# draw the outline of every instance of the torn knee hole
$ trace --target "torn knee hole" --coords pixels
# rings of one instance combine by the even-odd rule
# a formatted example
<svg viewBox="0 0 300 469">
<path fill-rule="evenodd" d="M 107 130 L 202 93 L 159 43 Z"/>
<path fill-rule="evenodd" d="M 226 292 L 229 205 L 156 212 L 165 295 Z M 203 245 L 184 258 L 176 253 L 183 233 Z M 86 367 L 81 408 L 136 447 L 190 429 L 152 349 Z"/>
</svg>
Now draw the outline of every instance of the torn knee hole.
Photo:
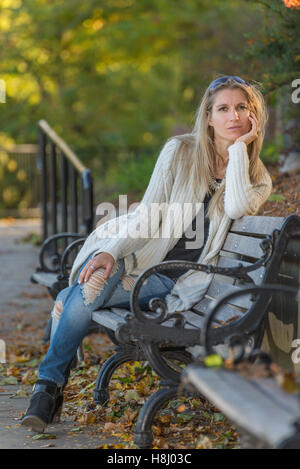
<svg viewBox="0 0 300 469">
<path fill-rule="evenodd" d="M 103 289 L 106 281 L 104 277 L 105 268 L 100 268 L 92 274 L 87 282 L 85 282 L 82 288 L 84 299 L 86 305 L 92 303 L 101 292 Z"/>
<path fill-rule="evenodd" d="M 132 289 L 137 279 L 137 276 L 133 276 L 127 275 L 126 274 L 122 276 L 121 280 L 123 289 L 127 291 L 133 290 Z M 148 280 L 149 279 L 146 279 L 143 284 L 143 285 L 147 284 Z"/>
<path fill-rule="evenodd" d="M 60 300 L 55 303 L 54 308 L 52 314 L 53 318 L 57 321 L 59 320 L 63 307 L 62 301 Z"/>
<path fill-rule="evenodd" d="M 100 267 L 89 277 L 88 281 L 83 284 L 82 289 L 84 300 L 85 305 L 87 305 L 95 301 L 95 300 L 99 295 L 103 289 L 107 280 L 104 277 L 105 268 Z M 111 271 L 110 276 L 115 274 L 119 268 L 119 264 L 115 263 Z"/>
<path fill-rule="evenodd" d="M 129 275 L 124 275 L 121 279 L 123 289 L 127 291 L 133 290 L 131 289 L 133 288 L 136 278 L 132 277 Z"/>
</svg>

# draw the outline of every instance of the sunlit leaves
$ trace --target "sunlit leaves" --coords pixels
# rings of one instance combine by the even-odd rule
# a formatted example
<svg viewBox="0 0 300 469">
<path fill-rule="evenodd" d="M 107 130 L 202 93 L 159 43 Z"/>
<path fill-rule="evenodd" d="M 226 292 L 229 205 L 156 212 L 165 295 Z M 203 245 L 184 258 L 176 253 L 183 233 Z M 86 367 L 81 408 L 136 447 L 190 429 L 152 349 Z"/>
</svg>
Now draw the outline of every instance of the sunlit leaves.
<svg viewBox="0 0 300 469">
<path fill-rule="evenodd" d="M 174 8 L 173 2 L 159 1 L 106 0 L 100 4 L 96 0 L 85 4 L 78 0 L 49 2 L 42 0 L 28 0 L 22 3 L 22 8 L 16 7 L 17 2 L 1 1 L 4 11 L 0 14 L 7 24 L 0 31 L 3 47 L 0 52 L 0 74 L 6 73 L 10 106 L 0 108 L 0 118 L 3 130 L 11 133 L 18 142 L 36 140 L 36 121 L 44 117 L 74 148 L 87 165 L 92 166 L 96 178 L 102 177 L 118 162 L 120 152 L 138 156 L 144 148 L 152 157 L 152 170 L 157 150 L 177 125 L 190 125 L 191 117 L 199 98 L 200 91 L 214 72 L 231 63 L 224 51 L 238 43 L 237 38 L 250 24 L 247 14 L 241 19 L 236 2 L 204 1 L 188 1 L 183 8 Z M 234 15 L 238 15 L 240 28 L 237 32 L 226 33 Z M 14 118 L 16 123 L 15 129 L 11 131 L 8 124 Z"/>
<path fill-rule="evenodd" d="M 300 0 L 283 0 L 283 1 L 286 6 L 286 7 L 291 8 L 300 9 Z"/>
</svg>

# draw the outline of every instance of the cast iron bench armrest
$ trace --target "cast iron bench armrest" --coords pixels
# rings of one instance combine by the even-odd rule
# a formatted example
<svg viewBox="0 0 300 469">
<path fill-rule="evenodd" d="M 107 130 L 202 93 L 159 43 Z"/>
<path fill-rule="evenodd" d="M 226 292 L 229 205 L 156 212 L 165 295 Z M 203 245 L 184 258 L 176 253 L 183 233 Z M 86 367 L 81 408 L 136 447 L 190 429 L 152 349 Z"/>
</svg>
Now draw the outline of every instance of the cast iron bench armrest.
<svg viewBox="0 0 300 469">
<path fill-rule="evenodd" d="M 204 345 L 206 354 L 210 354 L 214 353 L 212 348 L 213 336 L 217 334 L 217 329 L 212 329 L 211 327 L 219 309 L 228 301 L 239 296 L 248 295 L 250 294 L 255 295 L 264 294 L 267 302 L 270 302 L 274 294 L 288 294 L 295 298 L 295 301 L 300 301 L 300 288 L 284 286 L 279 284 L 270 284 L 272 285 L 265 284 L 265 285 L 242 288 L 241 290 L 225 295 L 216 302 L 216 304 L 212 306 L 205 319 L 201 333 L 201 343 Z M 248 336 L 251 331 L 247 328 L 245 323 L 241 329 L 237 320 L 237 331 L 231 335 L 229 345 L 241 345 L 242 347 L 241 353 L 237 356 L 235 356 L 235 363 L 247 357 L 245 346 L 247 343 Z M 255 318 L 254 315 L 257 316 L 256 310 L 253 314 L 249 313 L 247 317 L 247 323 L 257 326 L 257 321 L 262 321 L 262 317 Z M 251 350 L 250 354 L 254 352 Z"/>
<path fill-rule="evenodd" d="M 58 257 L 56 256 L 52 259 L 52 263 L 54 267 L 50 269 L 45 265 L 44 258 L 46 252 L 49 247 L 52 243 L 56 243 L 59 239 L 70 238 L 79 239 L 77 238 L 81 238 L 84 236 L 81 234 L 68 232 L 64 232 L 62 233 L 56 234 L 49 237 L 43 242 L 39 255 L 39 265 L 36 270 L 38 272 L 49 272 L 56 273 L 59 271 L 60 261 Z"/>
<path fill-rule="evenodd" d="M 202 271 L 208 273 L 219 274 L 236 278 L 253 284 L 253 280 L 249 277 L 248 273 L 266 265 L 271 257 L 274 243 L 273 238 L 274 232 L 271 236 L 267 236 L 260 244 L 263 254 L 255 263 L 249 266 L 244 266 L 240 264 L 236 267 L 220 267 L 213 265 L 206 265 L 190 261 L 166 261 L 146 269 L 137 279 L 131 293 L 130 302 L 130 307 L 132 312 L 136 318 L 142 321 L 146 319 L 149 321 L 149 316 L 146 318 L 144 312 L 140 309 L 138 301 L 138 296 L 141 288 L 145 280 L 152 274 L 166 270 L 183 267 L 193 270 Z M 167 311 L 166 303 L 163 299 L 153 298 L 149 303 L 150 310 L 157 313 L 151 318 L 156 322 L 161 322 L 165 320 Z"/>
<path fill-rule="evenodd" d="M 60 268 L 60 272 L 58 276 L 58 280 L 67 280 L 69 275 L 68 272 L 68 268 L 67 261 L 68 257 L 72 251 L 72 250 L 76 248 L 85 242 L 86 238 L 81 236 L 79 239 L 77 239 L 67 246 L 63 253 L 61 257 Z"/>
</svg>

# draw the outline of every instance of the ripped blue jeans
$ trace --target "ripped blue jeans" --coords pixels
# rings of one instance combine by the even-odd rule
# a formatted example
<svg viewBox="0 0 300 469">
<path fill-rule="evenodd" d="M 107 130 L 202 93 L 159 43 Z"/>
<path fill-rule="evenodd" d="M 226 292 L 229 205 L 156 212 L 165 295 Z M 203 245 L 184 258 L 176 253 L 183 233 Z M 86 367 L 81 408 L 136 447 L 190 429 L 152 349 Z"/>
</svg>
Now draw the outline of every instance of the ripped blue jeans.
<svg viewBox="0 0 300 469">
<path fill-rule="evenodd" d="M 52 324 L 50 346 L 47 353 L 39 367 L 38 378 L 54 382 L 59 386 L 66 386 L 68 379 L 72 360 L 76 353 L 77 349 L 87 332 L 92 319 L 92 312 L 103 308 L 115 307 L 130 308 L 130 295 L 137 276 L 127 275 L 124 268 L 124 260 L 122 259 L 115 263 L 109 277 L 105 281 L 103 276 L 104 268 L 97 269 L 90 277 L 88 281 L 78 285 L 78 280 L 81 270 L 92 257 L 92 253 L 82 266 L 73 286 L 63 289 L 57 296 L 52 312 Z M 144 283 L 139 294 L 139 303 L 141 308 L 147 308 L 151 298 L 155 297 L 164 298 L 172 289 L 175 283 L 172 279 L 160 273 L 150 275 Z"/>
</svg>

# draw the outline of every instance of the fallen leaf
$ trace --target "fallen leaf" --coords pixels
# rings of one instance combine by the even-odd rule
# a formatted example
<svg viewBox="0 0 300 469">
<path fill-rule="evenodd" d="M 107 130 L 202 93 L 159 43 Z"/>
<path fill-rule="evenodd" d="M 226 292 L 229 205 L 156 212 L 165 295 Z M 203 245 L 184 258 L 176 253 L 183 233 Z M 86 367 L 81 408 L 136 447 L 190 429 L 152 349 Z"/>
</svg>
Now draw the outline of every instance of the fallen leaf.
<svg viewBox="0 0 300 469">
<path fill-rule="evenodd" d="M 212 449 L 212 441 L 206 436 L 204 436 L 198 441 L 196 445 L 196 449 Z"/>
<path fill-rule="evenodd" d="M 132 390 L 128 390 L 125 394 L 124 399 L 125 397 L 125 401 L 128 401 L 126 402 L 133 400 L 137 401 L 139 399 L 139 395 L 137 391 Z"/>
<path fill-rule="evenodd" d="M 187 409 L 186 405 L 183 404 L 181 405 L 177 408 L 177 412 L 180 412 L 178 413 L 185 411 Z"/>
<path fill-rule="evenodd" d="M 83 431 L 82 427 L 77 427 L 70 429 L 70 432 L 79 432 Z"/>
<path fill-rule="evenodd" d="M 10 376 L 6 378 L 5 378 L 1 381 L 1 385 L 7 384 L 8 385 L 14 385 L 18 384 L 18 379 L 14 376 Z"/>
<path fill-rule="evenodd" d="M 52 439 L 56 439 L 56 435 L 54 434 L 50 434 L 45 433 L 41 434 L 38 434 L 32 437 L 33 440 L 41 440 Z"/>
<path fill-rule="evenodd" d="M 223 362 L 223 361 L 222 357 L 217 354 L 212 354 L 205 357 L 204 362 L 207 367 L 218 367 L 222 366 Z"/>
</svg>

